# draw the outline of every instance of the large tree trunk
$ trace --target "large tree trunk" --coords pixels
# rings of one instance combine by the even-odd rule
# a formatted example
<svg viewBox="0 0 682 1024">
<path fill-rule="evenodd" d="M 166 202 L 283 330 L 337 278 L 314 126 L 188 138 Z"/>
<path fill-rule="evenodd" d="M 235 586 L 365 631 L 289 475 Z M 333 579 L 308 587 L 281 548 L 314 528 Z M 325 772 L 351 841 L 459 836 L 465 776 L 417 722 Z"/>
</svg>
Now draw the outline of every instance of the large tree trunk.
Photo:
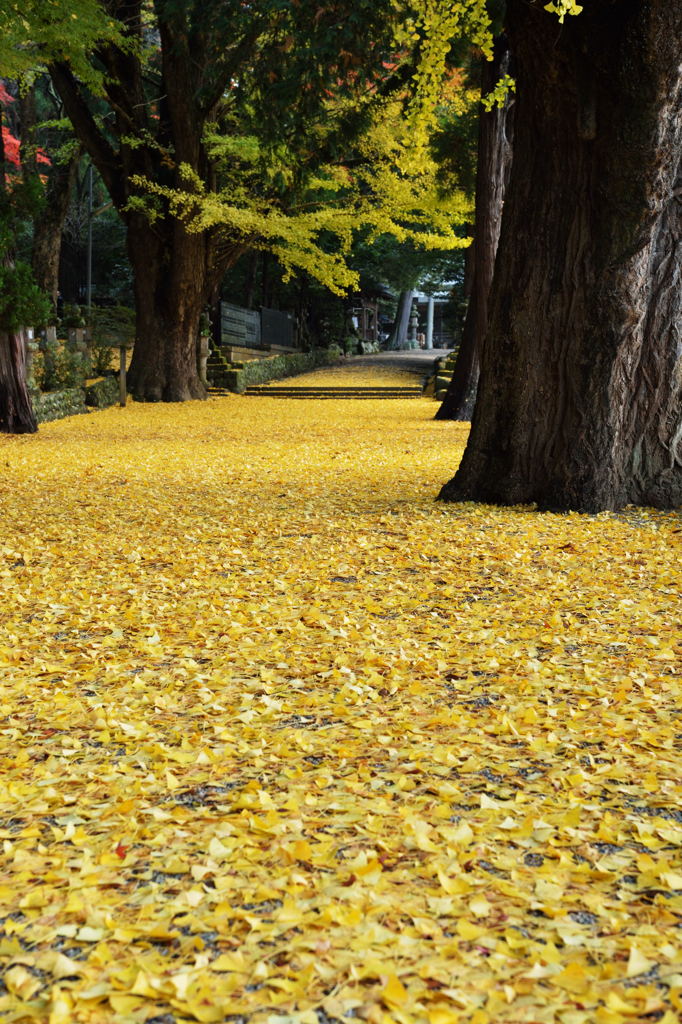
<svg viewBox="0 0 682 1024">
<path fill-rule="evenodd" d="M 38 286 L 47 293 L 56 306 L 59 287 L 59 266 L 61 251 L 62 234 L 70 197 L 75 182 L 80 156 L 79 152 L 72 155 L 67 162 L 53 166 L 50 172 L 46 188 L 46 200 L 43 208 L 34 220 L 34 233 L 31 265 Z"/>
<path fill-rule="evenodd" d="M 11 332 L 0 330 L 0 432 L 13 434 L 32 433 L 37 432 L 37 425 L 26 383 L 26 332 L 22 329 Z"/>
<path fill-rule="evenodd" d="M 671 507 L 682 504 L 682 344 L 681 195 L 682 113 L 682 4 L 668 0 L 593 0 L 562 25 L 537 2 L 509 0 L 507 18 L 517 81 L 514 151 L 491 301 L 491 319 L 482 354 L 481 378 L 470 438 L 459 472 L 440 492 L 444 500 L 473 500 L 509 504 L 537 502 L 540 507 L 591 511 L 617 508 L 629 503 Z"/>
<path fill-rule="evenodd" d="M 394 324 L 393 328 L 390 335 L 387 348 L 391 350 L 402 350 L 407 348 L 408 332 L 413 300 L 415 293 L 413 289 L 409 289 L 401 291 L 399 296 Z"/>
<path fill-rule="evenodd" d="M 210 245 L 207 233 L 188 233 L 179 220 L 150 224 L 142 215 L 134 215 L 128 219 L 128 250 L 133 267 L 136 308 L 136 339 L 127 382 L 131 393 L 139 401 L 181 401 L 206 398 L 206 389 L 200 378 L 197 362 L 197 345 L 200 317 L 211 296 L 213 281 L 209 265 Z"/>
<path fill-rule="evenodd" d="M 512 154 L 513 98 L 509 93 L 504 104 L 487 112 L 482 106 L 479 119 L 474 236 L 470 255 L 472 274 L 468 306 L 451 383 L 435 418 L 439 420 L 471 420 L 478 387 L 480 352 L 488 321 L 488 302 L 499 238 L 505 190 L 508 180 Z M 509 50 L 506 36 L 496 39 L 494 60 L 483 62 L 481 73 L 481 93 L 484 97 L 509 70 Z"/>
</svg>

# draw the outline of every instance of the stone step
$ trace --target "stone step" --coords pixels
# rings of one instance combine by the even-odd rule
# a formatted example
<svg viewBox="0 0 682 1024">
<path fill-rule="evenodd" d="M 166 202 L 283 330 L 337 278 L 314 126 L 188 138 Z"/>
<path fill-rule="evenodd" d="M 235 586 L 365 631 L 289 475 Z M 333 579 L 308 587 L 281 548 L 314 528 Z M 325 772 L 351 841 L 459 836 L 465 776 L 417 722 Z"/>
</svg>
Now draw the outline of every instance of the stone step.
<svg viewBox="0 0 682 1024">
<path fill-rule="evenodd" d="M 249 385 L 248 390 L 255 393 L 288 390 L 300 392 L 330 393 L 341 392 L 355 393 L 374 392 L 386 392 L 419 393 L 423 390 L 421 385 L 372 385 L 368 384 L 364 385 L 339 384 L 333 385 L 300 385 L 292 383 L 288 384 L 280 382 L 272 382 L 263 384 Z"/>
<path fill-rule="evenodd" d="M 245 395 L 252 397 L 258 396 L 286 398 L 319 398 L 335 399 L 344 398 L 352 399 L 375 398 L 381 399 L 396 398 L 417 398 L 423 396 L 423 389 L 419 387 L 315 387 L 288 387 L 284 386 L 272 387 L 262 386 L 252 386 L 246 389 Z"/>
<path fill-rule="evenodd" d="M 285 399 L 300 400 L 304 399 L 315 400 L 414 400 L 424 396 L 411 394 L 407 395 L 395 394 L 347 394 L 343 393 L 339 394 L 321 394 L 313 393 L 309 394 L 295 393 L 271 393 L 249 394 L 245 392 L 245 397 L 263 397 L 279 399 Z"/>
<path fill-rule="evenodd" d="M 250 397 L 262 396 L 280 398 L 355 399 L 401 399 L 422 397 L 424 393 L 424 385 L 346 385 L 318 386 L 287 384 L 276 382 L 248 386 L 243 394 Z M 225 387 L 223 382 L 219 377 L 214 379 L 208 390 L 209 395 L 219 396 L 234 393 Z"/>
<path fill-rule="evenodd" d="M 372 400 L 412 400 L 423 396 L 423 392 L 406 394 L 398 393 L 380 393 L 376 392 L 362 393 L 322 393 L 312 392 L 308 393 L 274 390 L 269 392 L 265 391 L 259 392 L 244 392 L 244 397 L 258 397 L 319 400 Z M 232 390 L 215 386 L 208 386 L 207 395 L 214 397 L 223 397 L 236 394 Z"/>
</svg>

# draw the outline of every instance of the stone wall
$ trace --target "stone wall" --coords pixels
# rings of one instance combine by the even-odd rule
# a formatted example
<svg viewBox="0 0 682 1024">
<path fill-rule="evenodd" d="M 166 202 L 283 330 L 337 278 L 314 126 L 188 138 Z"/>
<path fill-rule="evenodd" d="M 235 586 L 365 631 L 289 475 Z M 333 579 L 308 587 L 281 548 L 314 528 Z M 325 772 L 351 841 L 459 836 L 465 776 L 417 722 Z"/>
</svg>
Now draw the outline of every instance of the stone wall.
<svg viewBox="0 0 682 1024">
<path fill-rule="evenodd" d="M 85 403 L 85 393 L 83 388 L 70 388 L 58 391 L 43 393 L 33 397 L 33 407 L 37 422 L 42 423 L 59 419 L 70 416 L 88 412 Z"/>
<path fill-rule="evenodd" d="M 112 406 L 118 403 L 120 396 L 119 382 L 117 377 L 112 375 L 93 382 L 85 386 L 85 402 L 86 406 L 96 408 L 103 408 Z"/>
<path fill-rule="evenodd" d="M 119 387 L 117 378 L 111 375 L 81 387 L 68 388 L 57 391 L 33 394 L 32 399 L 34 412 L 38 423 L 48 422 L 69 416 L 87 413 L 94 408 L 103 408 L 115 405 L 119 400 Z"/>
</svg>

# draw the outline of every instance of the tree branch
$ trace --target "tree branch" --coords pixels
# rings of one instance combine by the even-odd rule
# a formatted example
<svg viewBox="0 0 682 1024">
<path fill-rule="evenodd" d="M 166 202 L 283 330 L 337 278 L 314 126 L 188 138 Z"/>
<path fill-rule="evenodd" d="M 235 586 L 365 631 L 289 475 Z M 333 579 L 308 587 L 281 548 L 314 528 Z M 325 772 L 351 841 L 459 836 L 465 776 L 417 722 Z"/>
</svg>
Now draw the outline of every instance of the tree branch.
<svg viewBox="0 0 682 1024">
<path fill-rule="evenodd" d="M 122 175 L 119 157 L 98 126 L 89 108 L 76 80 L 68 66 L 63 63 L 54 63 L 49 66 L 51 78 L 77 135 L 87 150 L 99 172 L 116 207 L 121 210 L 127 199 L 127 189 Z"/>
<path fill-rule="evenodd" d="M 200 88 L 197 97 L 197 107 L 204 116 L 209 114 L 221 99 L 227 84 L 236 73 L 243 62 L 253 57 L 253 49 L 258 38 L 262 31 L 262 27 L 259 23 L 242 40 L 232 51 L 224 55 L 222 59 L 214 62 L 211 68 L 213 81 L 209 84 L 204 83 Z"/>
</svg>

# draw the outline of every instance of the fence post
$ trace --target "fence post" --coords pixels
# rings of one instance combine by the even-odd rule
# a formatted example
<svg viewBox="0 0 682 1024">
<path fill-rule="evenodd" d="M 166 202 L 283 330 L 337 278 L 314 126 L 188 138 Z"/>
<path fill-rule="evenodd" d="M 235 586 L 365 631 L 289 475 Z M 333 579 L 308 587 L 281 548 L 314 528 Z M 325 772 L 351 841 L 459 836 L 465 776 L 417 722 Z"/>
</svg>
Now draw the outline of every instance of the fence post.
<svg viewBox="0 0 682 1024">
<path fill-rule="evenodd" d="M 119 349 L 120 362 L 119 381 L 119 385 L 120 397 L 119 401 L 120 407 L 125 408 L 127 403 L 126 363 L 127 361 L 127 350 L 125 346 L 120 346 Z"/>
</svg>

